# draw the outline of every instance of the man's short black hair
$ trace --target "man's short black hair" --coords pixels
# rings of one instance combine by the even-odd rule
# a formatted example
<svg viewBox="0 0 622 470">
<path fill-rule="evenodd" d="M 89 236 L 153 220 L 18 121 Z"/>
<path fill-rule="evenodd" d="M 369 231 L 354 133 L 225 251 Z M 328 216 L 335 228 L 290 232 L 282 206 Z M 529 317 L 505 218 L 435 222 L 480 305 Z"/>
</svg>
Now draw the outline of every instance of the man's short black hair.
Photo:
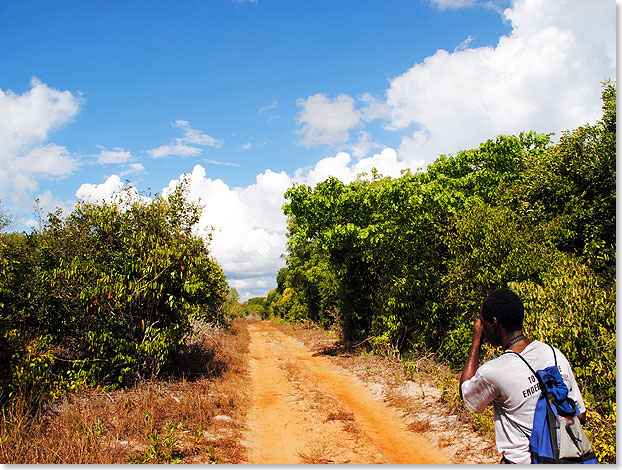
<svg viewBox="0 0 622 470">
<path fill-rule="evenodd" d="M 504 326 L 506 330 L 510 332 L 522 329 L 524 314 L 524 307 L 522 302 L 518 295 L 509 289 L 504 288 L 495 290 L 486 297 L 483 302 L 480 310 L 482 318 L 488 322 L 492 322 L 494 316 Z"/>
</svg>

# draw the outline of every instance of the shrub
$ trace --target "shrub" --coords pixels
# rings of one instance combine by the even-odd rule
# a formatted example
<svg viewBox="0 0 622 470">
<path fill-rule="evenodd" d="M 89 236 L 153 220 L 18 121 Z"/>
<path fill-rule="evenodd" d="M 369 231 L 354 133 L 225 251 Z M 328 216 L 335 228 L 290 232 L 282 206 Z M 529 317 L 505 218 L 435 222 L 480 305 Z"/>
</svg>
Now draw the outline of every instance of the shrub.
<svg viewBox="0 0 622 470">
<path fill-rule="evenodd" d="M 514 283 L 510 285 L 523 299 L 526 307 L 525 330 L 531 336 L 558 347 L 568 358 L 580 387 L 588 409 L 588 433 L 600 462 L 615 463 L 616 421 L 615 417 L 616 401 L 616 308 L 615 284 L 609 288 L 601 286 L 596 275 L 589 269 L 572 258 L 556 265 L 544 277 L 543 286 L 530 282 Z"/>
<path fill-rule="evenodd" d="M 5 340 L 0 348 L 1 367 L 0 399 L 35 384 L 46 384 L 50 391 L 52 382 L 70 388 L 79 383 L 104 384 L 113 387 L 157 374 L 184 344 L 193 320 L 221 323 L 226 322 L 224 304 L 229 289 L 222 269 L 211 257 L 205 241 L 194 233 L 202 209 L 186 200 L 185 183 L 167 195 L 151 200 L 139 198 L 130 187 L 114 202 L 95 204 L 80 202 L 67 218 L 52 213 L 42 232 L 26 235 L 1 236 L 0 276 L 0 333 Z"/>
<path fill-rule="evenodd" d="M 616 399 L 615 394 L 616 343 L 615 334 L 615 286 L 608 289 L 601 287 L 593 272 L 573 259 L 568 259 L 556 265 L 545 277 L 543 286 L 531 282 L 515 283 L 510 285 L 524 301 L 526 313 L 525 322 L 525 329 L 529 335 L 558 347 L 567 357 L 572 366 L 578 383 L 582 384 L 585 397 L 601 411 L 610 411 Z"/>
</svg>

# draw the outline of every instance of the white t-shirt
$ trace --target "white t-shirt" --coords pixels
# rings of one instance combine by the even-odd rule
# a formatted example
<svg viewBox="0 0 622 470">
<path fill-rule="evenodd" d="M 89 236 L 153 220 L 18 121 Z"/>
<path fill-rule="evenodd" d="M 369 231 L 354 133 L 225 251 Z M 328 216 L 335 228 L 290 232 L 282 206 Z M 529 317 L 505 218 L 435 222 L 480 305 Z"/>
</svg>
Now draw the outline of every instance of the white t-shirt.
<svg viewBox="0 0 622 470">
<path fill-rule="evenodd" d="M 530 464 L 529 440 L 537 401 L 540 394 L 538 381 L 524 362 L 513 353 L 508 353 L 486 363 L 479 367 L 474 377 L 464 382 L 461 387 L 463 399 L 468 409 L 475 413 L 481 413 L 489 403 L 493 402 L 495 422 L 496 445 L 499 451 L 508 460 L 517 464 Z M 534 339 L 520 354 L 527 361 L 534 371 L 541 370 L 556 363 L 550 346 Z M 555 355 L 560 372 L 569 390 L 569 396 L 576 402 L 579 413 L 585 412 L 585 406 L 569 363 L 563 354 L 555 347 Z"/>
</svg>

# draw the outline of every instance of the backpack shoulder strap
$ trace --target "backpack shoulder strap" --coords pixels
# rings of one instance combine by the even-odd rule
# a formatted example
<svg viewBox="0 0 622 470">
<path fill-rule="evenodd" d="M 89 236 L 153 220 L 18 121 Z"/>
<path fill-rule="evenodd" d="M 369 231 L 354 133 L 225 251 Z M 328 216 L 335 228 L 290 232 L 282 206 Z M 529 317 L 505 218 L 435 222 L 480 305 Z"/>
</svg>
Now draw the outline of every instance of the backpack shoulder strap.
<svg viewBox="0 0 622 470">
<path fill-rule="evenodd" d="M 539 376 L 530 365 L 522 355 L 513 351 L 509 350 L 507 350 L 502 354 L 511 353 L 517 356 L 527 365 L 534 375 L 534 376 L 540 380 Z M 549 345 L 553 353 L 554 361 L 554 365 L 557 366 L 558 364 L 556 356 L 555 350 L 552 345 Z"/>
<path fill-rule="evenodd" d="M 508 350 L 503 353 L 504 354 L 510 353 L 520 358 L 527 366 L 531 371 L 537 378 L 537 375 L 533 368 L 531 366 L 523 356 L 518 353 L 515 352 L 510 350 Z"/>
<path fill-rule="evenodd" d="M 555 366 L 559 365 L 557 364 L 557 360 L 555 350 L 552 345 L 549 345 L 553 353 L 555 364 Z"/>
<path fill-rule="evenodd" d="M 538 381 L 540 386 L 540 389 L 543 393 L 546 389 L 543 382 L 541 378 L 531 366 L 525 358 L 520 354 L 510 350 L 506 350 L 503 354 L 510 353 L 515 355 L 519 357 L 527 366 L 533 374 L 534 376 Z"/>
</svg>

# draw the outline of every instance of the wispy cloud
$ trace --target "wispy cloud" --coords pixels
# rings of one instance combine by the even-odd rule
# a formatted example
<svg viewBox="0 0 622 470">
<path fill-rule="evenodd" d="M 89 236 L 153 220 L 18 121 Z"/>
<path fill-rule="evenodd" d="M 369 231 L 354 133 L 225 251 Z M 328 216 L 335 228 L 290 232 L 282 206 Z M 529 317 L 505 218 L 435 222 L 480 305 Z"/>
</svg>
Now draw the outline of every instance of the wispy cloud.
<svg viewBox="0 0 622 470">
<path fill-rule="evenodd" d="M 171 144 L 167 144 L 145 152 L 153 158 L 162 158 L 168 156 L 177 156 L 184 157 L 197 156 L 202 153 L 202 149 L 196 146 L 201 146 L 219 148 L 224 145 L 224 141 L 217 139 L 198 130 L 191 128 L 189 122 L 184 120 L 175 120 L 171 125 L 182 130 L 184 135 L 179 138 L 175 138 Z"/>
<path fill-rule="evenodd" d="M 240 165 L 235 163 L 218 161 L 210 159 L 204 159 L 203 162 L 214 165 L 225 166 L 236 167 L 240 167 Z"/>
<path fill-rule="evenodd" d="M 171 124 L 174 127 L 182 129 L 184 133 L 183 137 L 177 140 L 184 143 L 220 148 L 224 143 L 223 141 L 212 137 L 197 130 L 191 128 L 189 122 L 184 120 L 177 120 Z"/>
<path fill-rule="evenodd" d="M 258 110 L 258 115 L 264 115 L 268 116 L 266 118 L 268 122 L 275 120 L 280 118 L 280 115 L 270 112 L 272 110 L 276 109 L 279 105 L 277 101 L 275 101 L 269 105 L 261 107 Z"/>
<path fill-rule="evenodd" d="M 430 3 L 442 10 L 449 9 L 456 9 L 468 7 L 471 7 L 477 4 L 477 0 L 430 0 Z"/>
<path fill-rule="evenodd" d="M 481 7 L 493 9 L 499 12 L 510 5 L 511 1 L 509 0 L 429 0 L 431 4 L 442 10 L 457 9 L 475 7 Z"/>
<path fill-rule="evenodd" d="M 132 163 L 128 164 L 127 169 L 121 172 L 121 176 L 125 176 L 131 174 L 137 173 L 141 173 L 145 171 L 145 167 L 140 163 Z"/>
<path fill-rule="evenodd" d="M 469 35 L 464 41 L 454 48 L 454 52 L 462 51 L 467 49 L 472 41 L 474 40 L 474 37 Z"/>
<path fill-rule="evenodd" d="M 120 164 L 128 162 L 131 158 L 131 153 L 121 148 L 115 148 L 112 150 L 108 150 L 101 146 L 96 146 L 102 150 L 98 156 L 97 154 L 97 162 L 101 164 Z"/>
<path fill-rule="evenodd" d="M 185 145 L 176 139 L 176 143 L 168 145 L 163 145 L 154 149 L 146 151 L 153 158 L 161 158 L 169 156 L 179 156 L 184 157 L 197 156 L 201 154 L 202 150 L 197 147 Z"/>
<path fill-rule="evenodd" d="M 267 111 L 274 109 L 279 106 L 277 101 L 275 101 L 269 105 L 265 106 L 259 108 L 258 113 L 260 115 Z"/>
</svg>

